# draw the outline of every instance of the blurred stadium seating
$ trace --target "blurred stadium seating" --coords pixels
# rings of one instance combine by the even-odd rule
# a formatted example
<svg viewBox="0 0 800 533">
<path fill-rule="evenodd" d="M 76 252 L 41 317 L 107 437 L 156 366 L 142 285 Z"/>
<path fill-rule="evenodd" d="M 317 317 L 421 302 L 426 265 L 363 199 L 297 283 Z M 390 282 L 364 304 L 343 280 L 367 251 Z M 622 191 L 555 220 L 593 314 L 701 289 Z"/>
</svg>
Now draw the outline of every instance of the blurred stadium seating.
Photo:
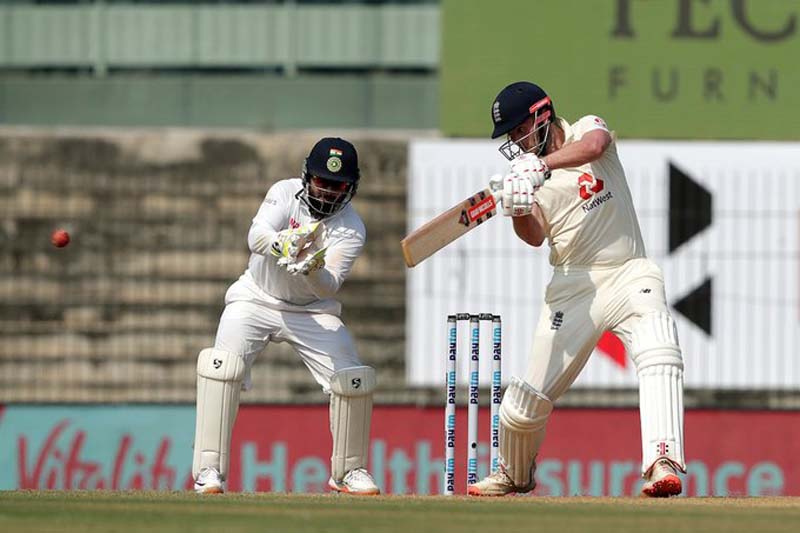
<svg viewBox="0 0 800 533">
<path fill-rule="evenodd" d="M 347 319 L 366 361 L 381 368 L 381 402 L 426 403 L 438 401 L 437 391 L 405 388 L 405 278 L 396 244 L 406 229 L 406 144 L 409 137 L 435 134 L 438 122 L 440 2 L 433 1 L 220 1 L 208 2 L 95 0 L 14 1 L 0 6 L 0 194 L 2 210 L 0 402 L 192 402 L 195 356 L 213 337 L 225 289 L 246 265 L 245 231 L 262 195 L 274 180 L 296 174 L 314 133 L 289 134 L 289 130 L 352 131 L 363 155 L 365 179 L 356 203 L 369 228 L 369 243 L 342 295 Z M 255 370 L 256 388 L 244 398 L 250 402 L 290 402 L 325 401 L 290 350 L 272 346 Z M 697 391 L 689 392 L 686 405 L 793 406 L 799 401 L 795 391 Z M 636 405 L 636 391 L 579 389 L 561 401 L 570 405 Z M 75 243 L 66 249 L 53 249 L 45 238 L 56 225 L 70 229 Z"/>
</svg>

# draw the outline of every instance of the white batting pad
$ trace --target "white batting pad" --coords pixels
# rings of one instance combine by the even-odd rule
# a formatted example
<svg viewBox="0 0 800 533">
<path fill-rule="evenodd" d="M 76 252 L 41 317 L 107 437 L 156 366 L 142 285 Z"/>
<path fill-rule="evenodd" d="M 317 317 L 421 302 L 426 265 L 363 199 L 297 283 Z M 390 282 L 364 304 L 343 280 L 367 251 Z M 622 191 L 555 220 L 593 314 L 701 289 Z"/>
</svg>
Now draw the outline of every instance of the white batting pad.
<svg viewBox="0 0 800 533">
<path fill-rule="evenodd" d="M 506 391 L 500 407 L 499 452 L 499 461 L 504 467 L 507 473 L 518 487 L 525 487 L 531 484 L 531 472 L 534 460 L 545 434 L 545 426 L 553 407 L 551 400 L 517 377 L 512 377 L 511 382 Z"/>
<path fill-rule="evenodd" d="M 197 402 L 196 425 L 192 472 L 195 479 L 203 468 L 212 467 L 217 469 L 224 481 L 228 471 L 232 430 L 238 409 L 241 383 L 245 373 L 245 363 L 241 356 L 226 351 L 209 348 L 201 351 L 198 358 L 197 371 Z"/>
<path fill-rule="evenodd" d="M 631 356 L 636 366 L 638 371 L 653 365 L 661 364 L 678 365 L 683 370 L 683 362 L 678 341 L 677 329 L 674 321 L 669 314 L 661 312 L 655 312 L 644 315 L 631 330 Z"/>
<path fill-rule="evenodd" d="M 654 313 L 644 316 L 634 328 L 631 335 L 631 354 L 636 366 L 639 380 L 641 430 L 643 455 L 642 472 L 646 473 L 658 458 L 667 457 L 677 465 L 681 470 L 685 471 L 685 463 L 683 447 L 684 411 L 683 404 L 683 361 L 674 320 L 667 313 Z"/>
<path fill-rule="evenodd" d="M 372 395 L 376 385 L 375 370 L 367 366 L 359 366 L 345 369 L 334 373 L 331 379 L 330 421 L 333 444 L 331 467 L 332 478 L 338 482 L 342 480 L 347 472 L 354 469 L 366 467 L 370 433 L 370 426 L 373 402 Z"/>
</svg>

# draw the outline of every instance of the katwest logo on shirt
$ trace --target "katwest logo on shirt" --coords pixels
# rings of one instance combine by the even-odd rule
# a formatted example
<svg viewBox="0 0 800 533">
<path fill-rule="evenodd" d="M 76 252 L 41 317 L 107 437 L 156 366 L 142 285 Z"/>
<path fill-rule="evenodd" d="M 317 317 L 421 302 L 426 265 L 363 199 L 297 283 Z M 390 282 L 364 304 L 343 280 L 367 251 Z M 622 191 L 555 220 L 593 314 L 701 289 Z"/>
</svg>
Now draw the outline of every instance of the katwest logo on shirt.
<svg viewBox="0 0 800 533">
<path fill-rule="evenodd" d="M 578 178 L 579 194 L 584 200 L 588 200 L 595 194 L 601 192 L 604 188 L 604 181 L 595 177 L 588 173 L 584 173 Z"/>
<path fill-rule="evenodd" d="M 578 178 L 579 196 L 583 199 L 588 201 L 580 206 L 584 213 L 588 213 L 613 198 L 612 191 L 608 190 L 604 193 L 600 194 L 605 189 L 604 180 L 595 177 L 588 173 L 584 173 Z"/>
</svg>

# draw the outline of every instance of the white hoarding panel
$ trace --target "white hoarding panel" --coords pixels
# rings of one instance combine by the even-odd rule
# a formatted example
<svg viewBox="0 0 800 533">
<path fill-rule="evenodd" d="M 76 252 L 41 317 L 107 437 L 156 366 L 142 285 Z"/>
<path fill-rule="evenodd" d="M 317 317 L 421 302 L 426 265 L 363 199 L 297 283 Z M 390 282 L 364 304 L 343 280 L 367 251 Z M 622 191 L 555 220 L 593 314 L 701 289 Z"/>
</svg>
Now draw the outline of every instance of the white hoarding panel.
<svg viewBox="0 0 800 533">
<path fill-rule="evenodd" d="M 686 384 L 690 387 L 783 389 L 800 387 L 800 310 L 798 303 L 800 264 L 800 143 L 741 143 L 620 141 L 619 152 L 628 177 L 648 253 L 664 271 L 667 294 L 678 328 L 686 366 Z M 550 274 L 547 245 L 535 250 L 515 238 L 510 220 L 498 215 L 408 272 L 407 373 L 409 385 L 444 385 L 447 314 L 462 312 L 501 314 L 503 321 L 504 380 L 524 373 L 544 293 Z M 437 214 L 486 186 L 490 175 L 508 169 L 494 142 L 454 140 L 426 140 L 412 143 L 409 156 L 409 230 L 415 229 Z M 607 387 L 634 387 L 637 382 L 634 369 L 613 336 L 605 336 L 577 381 L 576 386 Z M 459 383 L 466 384 L 468 344 L 465 325 L 460 332 Z M 486 344 L 482 353 L 482 378 L 488 380 L 490 346 Z M 488 326 L 482 337 L 489 343 Z"/>
</svg>

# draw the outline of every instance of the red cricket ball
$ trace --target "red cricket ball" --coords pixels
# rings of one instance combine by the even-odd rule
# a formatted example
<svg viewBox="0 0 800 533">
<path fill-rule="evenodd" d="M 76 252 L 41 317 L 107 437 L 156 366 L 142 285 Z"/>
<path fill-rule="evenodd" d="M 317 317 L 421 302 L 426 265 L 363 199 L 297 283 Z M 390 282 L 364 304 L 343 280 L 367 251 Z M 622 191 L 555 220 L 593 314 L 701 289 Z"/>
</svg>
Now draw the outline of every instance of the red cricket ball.
<svg viewBox="0 0 800 533">
<path fill-rule="evenodd" d="M 68 232 L 62 229 L 57 229 L 52 233 L 51 238 L 51 243 L 55 246 L 59 248 L 64 247 L 68 245 L 70 241 L 70 237 Z"/>
</svg>

